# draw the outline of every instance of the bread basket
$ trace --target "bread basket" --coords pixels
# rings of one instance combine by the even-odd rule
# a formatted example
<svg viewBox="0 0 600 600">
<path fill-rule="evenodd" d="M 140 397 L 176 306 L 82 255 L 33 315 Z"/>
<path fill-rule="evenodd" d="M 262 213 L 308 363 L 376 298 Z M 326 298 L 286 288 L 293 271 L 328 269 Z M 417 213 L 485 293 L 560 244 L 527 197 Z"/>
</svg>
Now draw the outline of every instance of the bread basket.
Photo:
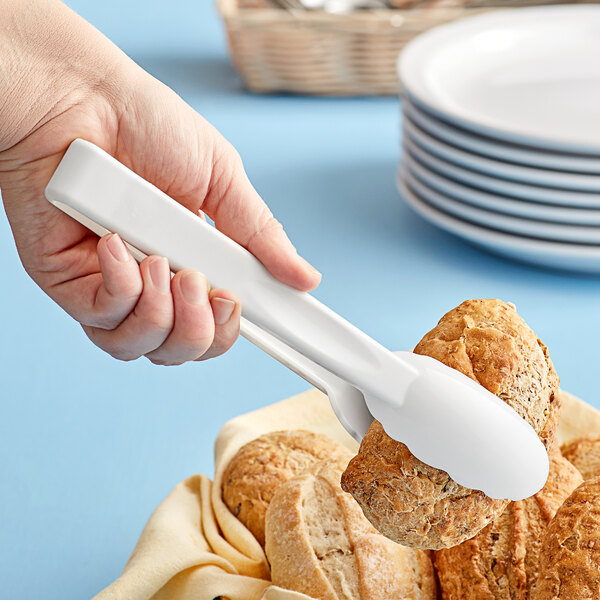
<svg viewBox="0 0 600 600">
<path fill-rule="evenodd" d="M 218 7 L 225 24 L 232 62 L 249 89 L 256 92 L 287 92 L 321 95 L 396 95 L 399 89 L 396 64 L 401 49 L 413 38 L 431 27 L 486 10 L 486 8 L 425 8 L 358 11 L 347 14 L 333 14 L 321 11 L 287 10 L 273 7 L 268 0 L 218 0 Z"/>
<path fill-rule="evenodd" d="M 222 596 L 232 600 L 311 600 L 307 596 L 275 586 L 269 581 L 269 567 L 262 548 L 250 532 L 229 510 L 221 498 L 222 479 L 227 465 L 240 447 L 264 433 L 289 429 L 301 429 L 326 434 L 356 452 L 358 445 L 340 425 L 325 395 L 313 389 L 296 396 L 237 417 L 225 424 L 215 442 L 215 472 L 214 483 L 205 475 L 193 475 L 179 484 L 156 509 L 145 528 L 131 557 L 118 579 L 93 599 L 112 600 L 116 598 L 131 600 L 209 600 Z M 573 396 L 561 391 L 563 407 L 558 432 L 559 443 L 587 435 L 600 435 L 600 411 Z"/>
</svg>

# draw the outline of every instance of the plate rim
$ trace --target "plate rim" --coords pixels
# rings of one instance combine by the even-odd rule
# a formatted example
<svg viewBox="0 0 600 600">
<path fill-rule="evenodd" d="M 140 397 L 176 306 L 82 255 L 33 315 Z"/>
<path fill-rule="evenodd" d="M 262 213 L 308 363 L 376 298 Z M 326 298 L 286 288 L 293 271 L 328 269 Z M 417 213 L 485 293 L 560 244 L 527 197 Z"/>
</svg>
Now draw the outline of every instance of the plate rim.
<svg viewBox="0 0 600 600">
<path fill-rule="evenodd" d="M 496 231 L 517 236 L 562 243 L 596 246 L 600 249 L 600 226 L 566 225 L 558 223 L 552 223 L 518 217 L 504 214 L 496 213 L 501 221 L 512 221 L 516 226 L 524 225 L 523 231 L 510 230 L 510 223 L 505 225 L 499 225 L 478 220 L 473 214 L 494 214 L 494 211 L 489 211 L 454 199 L 436 190 L 432 190 L 429 186 L 419 180 L 407 169 L 400 169 L 400 176 L 407 187 L 416 195 L 421 198 L 431 206 L 440 210 L 458 219 Z M 527 232 L 526 229 L 528 222 L 533 226 L 548 231 L 552 229 L 564 230 L 565 228 L 574 229 L 582 228 L 595 230 L 597 241 L 588 240 L 580 242 L 574 239 L 558 238 L 547 234 Z M 460 212 L 461 206 L 465 208 L 462 215 L 445 208 L 446 200 L 450 206 L 457 205 Z M 441 198 L 442 202 L 433 200 L 424 193 L 425 191 Z M 416 181 L 416 187 L 425 189 L 415 189 L 415 185 L 405 178 L 404 171 L 408 177 Z"/>
<path fill-rule="evenodd" d="M 500 160 L 484 157 L 468 151 L 457 148 L 425 132 L 409 118 L 405 117 L 402 124 L 403 133 L 413 140 L 416 144 L 433 154 L 444 159 L 449 162 L 498 179 L 534 185 L 540 188 L 549 188 L 557 190 L 587 192 L 600 194 L 600 175 L 583 175 L 578 173 L 560 172 L 554 170 L 537 168 L 509 163 Z M 548 184 L 544 185 L 545 177 L 550 179 Z"/>
<path fill-rule="evenodd" d="M 402 102 L 402 108 L 403 118 L 407 118 L 431 136 L 435 137 L 448 144 L 454 145 L 466 152 L 482 154 L 486 158 L 495 159 L 512 164 L 544 169 L 563 171 L 568 173 L 600 175 L 600 158 L 586 157 L 570 153 L 560 153 L 494 139 L 470 131 L 432 115 L 406 97 Z M 563 165 L 572 165 L 566 169 Z"/>
<path fill-rule="evenodd" d="M 586 143 L 579 141 L 557 139 L 542 132 L 535 136 L 511 127 L 503 128 L 490 122 L 483 122 L 479 119 L 471 119 L 451 111 L 451 107 L 444 107 L 431 98 L 423 97 L 423 91 L 418 82 L 418 74 L 424 70 L 416 67 L 414 63 L 419 64 L 419 54 L 425 51 L 429 46 L 439 44 L 447 38 L 459 37 L 473 28 L 480 33 L 485 26 L 497 26 L 505 22 L 510 25 L 516 19 L 529 19 L 533 13 L 535 19 L 543 20 L 545 15 L 565 13 L 570 16 L 576 13 L 600 15 L 600 5 L 590 4 L 582 4 L 568 5 L 559 5 L 524 7 L 495 11 L 469 17 L 440 25 L 416 37 L 408 43 L 398 57 L 397 66 L 397 73 L 406 94 L 425 107 L 435 115 L 459 124 L 464 128 L 476 132 L 484 132 L 487 136 L 520 144 L 530 145 L 538 148 L 569 152 L 600 157 L 600 144 Z"/>
<path fill-rule="evenodd" d="M 597 209 L 540 203 L 517 199 L 473 187 L 461 182 L 453 180 L 445 175 L 436 172 L 428 166 L 423 164 L 407 150 L 402 158 L 402 164 L 410 163 L 407 167 L 411 174 L 430 188 L 457 201 L 479 208 L 484 208 L 491 211 L 515 217 L 561 224 L 586 225 L 586 223 L 577 221 L 576 217 L 598 219 L 594 226 L 600 226 L 600 202 Z M 541 211 L 555 211 L 554 218 L 540 218 Z M 501 207 L 506 206 L 524 207 L 524 212 L 519 212 L 518 207 L 513 211 L 508 211 Z M 475 197 L 490 197 L 490 201 L 485 204 L 481 204 L 481 200 Z M 573 213 L 572 217 L 573 221 L 565 222 L 565 214 Z M 457 188 L 452 194 L 443 190 L 444 186 L 450 186 L 450 189 Z M 460 194 L 467 194 L 472 196 L 472 200 L 468 199 Z M 421 176 L 415 169 L 424 171 Z M 437 181 L 436 184 L 432 185 L 430 180 Z M 539 218 L 534 217 L 537 211 Z"/>
<path fill-rule="evenodd" d="M 495 231 L 482 226 L 470 224 L 430 207 L 425 201 L 420 199 L 409 190 L 405 190 L 401 181 L 396 177 L 397 187 L 405 203 L 423 219 L 432 225 L 468 242 L 487 249 L 488 251 L 504 257 L 508 256 L 516 261 L 541 266 L 555 270 L 596 276 L 600 276 L 600 248 L 592 248 L 598 252 L 586 252 L 587 247 L 561 243 L 533 240 Z M 554 254 L 562 258 L 574 261 L 585 261 L 585 264 L 574 266 L 554 265 L 549 262 L 540 262 L 533 258 L 519 258 L 514 252 L 514 237 L 521 247 L 525 247 L 527 251 L 539 256 Z M 490 239 L 497 243 L 489 244 Z M 598 267 L 591 261 L 597 261 Z M 590 263 L 595 266 L 592 270 Z M 508 249 L 505 254 L 504 248 Z"/>
<path fill-rule="evenodd" d="M 536 185 L 513 181 L 499 179 L 487 174 L 474 171 L 466 167 L 454 164 L 438 157 L 423 149 L 405 135 L 402 141 L 404 149 L 412 154 L 421 153 L 427 157 L 428 167 L 436 171 L 430 164 L 437 164 L 437 168 L 447 177 L 453 177 L 444 171 L 451 171 L 461 182 L 475 187 L 479 186 L 486 191 L 495 191 L 519 200 L 545 204 L 551 204 L 565 206 L 577 206 L 583 208 L 600 208 L 600 194 L 596 193 L 571 190 L 565 192 L 550 188 L 542 188 Z M 591 196 L 591 200 L 586 200 L 587 196 Z M 560 198 L 550 199 L 555 196 L 560 196 Z M 478 185 L 472 183 L 478 180 Z M 566 201 L 565 198 L 572 198 Z"/>
</svg>

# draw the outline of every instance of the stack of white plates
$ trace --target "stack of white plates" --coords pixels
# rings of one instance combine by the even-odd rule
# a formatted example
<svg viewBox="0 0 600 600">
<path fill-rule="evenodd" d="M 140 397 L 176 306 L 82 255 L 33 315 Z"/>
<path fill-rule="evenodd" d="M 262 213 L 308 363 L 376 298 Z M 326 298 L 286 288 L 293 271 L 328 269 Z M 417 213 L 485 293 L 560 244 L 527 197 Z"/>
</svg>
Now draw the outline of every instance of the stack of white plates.
<svg viewBox="0 0 600 600">
<path fill-rule="evenodd" d="M 399 69 L 405 97 L 403 104 L 403 159 L 397 180 L 406 201 L 422 216 L 439 226 L 490 250 L 523 261 L 556 268 L 600 273 L 600 6 L 571 5 L 528 8 L 494 12 L 438 27 L 411 42 L 400 57 Z"/>
</svg>

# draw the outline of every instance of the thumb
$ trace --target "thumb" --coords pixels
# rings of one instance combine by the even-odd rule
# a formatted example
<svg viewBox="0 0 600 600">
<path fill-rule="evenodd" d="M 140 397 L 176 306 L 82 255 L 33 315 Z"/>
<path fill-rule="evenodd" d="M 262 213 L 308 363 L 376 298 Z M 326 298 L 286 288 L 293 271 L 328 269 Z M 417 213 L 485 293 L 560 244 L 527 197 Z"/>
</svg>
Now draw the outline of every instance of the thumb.
<svg viewBox="0 0 600 600">
<path fill-rule="evenodd" d="M 313 290 L 321 281 L 321 274 L 299 255 L 287 236 L 284 230 L 250 182 L 245 172 L 240 156 L 230 144 L 223 140 L 213 162 L 213 170 L 209 189 L 201 209 L 212 219 L 219 230 L 246 248 L 259 259 L 274 277 L 291 286 L 303 291 Z"/>
</svg>

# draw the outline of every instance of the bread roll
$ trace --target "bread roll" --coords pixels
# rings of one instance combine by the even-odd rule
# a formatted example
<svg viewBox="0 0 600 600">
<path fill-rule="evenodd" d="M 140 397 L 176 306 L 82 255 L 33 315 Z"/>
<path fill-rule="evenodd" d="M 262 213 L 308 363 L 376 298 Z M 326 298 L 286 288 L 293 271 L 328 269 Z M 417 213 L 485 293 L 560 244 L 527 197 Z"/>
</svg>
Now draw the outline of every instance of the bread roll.
<svg viewBox="0 0 600 600">
<path fill-rule="evenodd" d="M 436 600 L 436 586 L 431 560 L 426 553 L 395 544 L 377 532 L 364 517 L 359 507 L 351 496 L 340 489 L 339 481 L 343 468 L 328 466 L 295 477 L 281 486 L 275 494 L 268 508 L 266 518 L 266 553 L 271 565 L 273 584 L 308 595 L 319 600 L 388 600 L 394 598 L 405 600 Z"/>
<path fill-rule="evenodd" d="M 474 538 L 452 548 L 438 551 L 433 556 L 444 600 L 527 600 L 538 575 L 539 558 L 543 535 L 549 523 L 562 503 L 583 480 L 579 472 L 566 460 L 554 452 L 550 458 L 550 474 L 546 484 L 542 490 L 529 499 L 510 503 L 504 512 Z"/>
<path fill-rule="evenodd" d="M 227 467 L 223 476 L 222 492 L 224 501 L 233 514 L 248 528 L 263 546 L 265 542 L 264 528 L 266 511 L 273 495 L 280 485 L 314 465 L 324 460 L 341 461 L 346 465 L 353 455 L 346 447 L 325 435 L 301 430 L 292 430 L 268 433 L 259 437 L 240 448 Z"/>
<path fill-rule="evenodd" d="M 540 559 L 539 576 L 531 596 L 532 600 L 600 600 L 600 477 L 585 481 L 571 494 L 560 508 L 549 525 L 542 542 L 543 551 Z"/>
<path fill-rule="evenodd" d="M 580 471 L 585 480 L 600 476 L 600 437 L 587 437 L 585 438 L 578 438 L 567 443 L 561 447 L 561 454 Z"/>
<path fill-rule="evenodd" d="M 382 533 L 394 541 L 411 547 L 436 550 L 454 546 L 474 536 L 506 508 L 508 501 L 491 499 L 482 492 L 470 490 L 454 482 L 447 473 L 427 465 L 414 457 L 406 446 L 387 436 L 381 424 L 374 420 L 363 440 L 357 456 L 351 461 L 342 478 L 342 488 L 354 496 L 373 525 Z M 468 300 L 445 315 L 434 329 L 425 336 L 415 349 L 416 353 L 431 356 L 471 377 L 508 404 L 530 423 L 548 448 L 553 445 L 559 413 L 558 379 L 546 348 L 517 313 L 513 305 L 496 300 Z"/>
</svg>

